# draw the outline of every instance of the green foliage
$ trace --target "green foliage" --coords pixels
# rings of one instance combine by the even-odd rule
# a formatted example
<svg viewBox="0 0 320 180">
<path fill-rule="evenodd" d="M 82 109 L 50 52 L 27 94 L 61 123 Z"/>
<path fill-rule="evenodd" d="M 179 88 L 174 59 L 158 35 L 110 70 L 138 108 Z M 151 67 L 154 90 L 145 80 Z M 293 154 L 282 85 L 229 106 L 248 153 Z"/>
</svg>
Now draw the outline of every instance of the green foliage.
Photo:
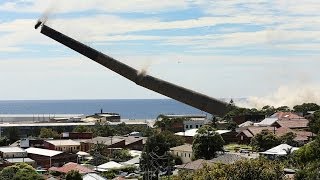
<svg viewBox="0 0 320 180">
<path fill-rule="evenodd" d="M 172 157 L 174 161 L 175 165 L 181 165 L 182 164 L 182 160 L 181 157 L 174 155 Z"/>
<path fill-rule="evenodd" d="M 194 138 L 192 146 L 193 151 L 195 159 L 199 159 L 202 158 L 207 159 L 211 159 L 215 157 L 217 151 L 223 151 L 224 140 L 222 138 L 219 134 L 215 132 L 215 129 L 210 126 L 205 125 L 198 129 L 198 133 Z"/>
<path fill-rule="evenodd" d="M 155 122 L 154 126 L 158 128 L 161 128 L 162 130 L 175 132 L 176 128 L 175 130 L 174 124 L 183 123 L 183 121 L 187 120 L 189 119 L 183 118 L 170 118 L 162 117 L 160 118 L 158 117 L 156 122 Z"/>
<path fill-rule="evenodd" d="M 78 172 L 80 171 L 72 170 L 68 172 L 65 177 L 66 179 L 67 180 L 82 180 L 82 175 Z"/>
<path fill-rule="evenodd" d="M 10 144 L 18 140 L 19 140 L 19 133 L 20 135 L 19 130 L 17 127 L 9 127 L 4 130 L 4 134 L 8 139 Z"/>
<path fill-rule="evenodd" d="M 173 147 L 178 146 L 184 144 L 184 140 L 183 138 L 179 136 L 175 136 L 172 132 L 168 131 L 162 131 L 164 132 L 154 134 L 154 135 L 148 138 L 141 156 L 140 163 L 140 167 L 142 171 L 148 171 L 155 170 L 156 167 L 162 167 L 173 166 L 174 164 L 173 159 L 169 154 L 168 152 L 172 146 Z"/>
<path fill-rule="evenodd" d="M 87 126 L 81 125 L 77 126 L 73 129 L 73 132 L 77 132 L 81 133 L 88 132 L 92 132 L 91 128 Z"/>
<path fill-rule="evenodd" d="M 226 128 L 229 130 L 235 131 L 238 126 L 237 123 L 235 123 L 232 119 L 230 122 L 229 120 Z"/>
<path fill-rule="evenodd" d="M 59 138 L 59 136 L 58 132 L 55 131 L 50 128 L 41 128 L 40 133 L 39 137 L 40 136 L 42 138 Z"/>
<path fill-rule="evenodd" d="M 320 106 L 314 103 L 304 103 L 301 105 L 297 105 L 293 107 L 293 111 L 296 112 L 300 112 L 304 114 L 306 114 L 308 110 L 309 111 L 315 111 L 320 110 Z"/>
<path fill-rule="evenodd" d="M 116 177 L 116 176 L 115 172 L 111 171 L 105 171 L 107 172 L 103 172 L 102 175 L 104 177 L 108 179 L 112 179 Z"/>
<path fill-rule="evenodd" d="M 305 145 L 294 152 L 294 157 L 296 162 L 302 165 L 304 165 L 312 162 L 319 161 L 320 161 L 320 136 L 318 136 L 315 140 Z"/>
<path fill-rule="evenodd" d="M 279 137 L 279 138 L 281 142 L 282 143 L 283 143 L 293 146 L 297 146 L 297 143 L 294 139 L 296 138 L 296 134 L 292 132 L 289 132 L 285 134 Z"/>
<path fill-rule="evenodd" d="M 93 131 L 94 136 L 104 136 L 102 137 L 113 136 L 115 134 L 114 131 L 114 129 L 108 125 L 104 125 L 98 124 L 94 126 Z"/>
<path fill-rule="evenodd" d="M 0 179 L 3 180 L 31 180 L 29 179 L 36 180 L 44 180 L 44 179 L 41 175 L 37 174 L 37 173 L 33 167 L 25 163 L 19 163 L 14 165 L 6 167 L 0 172 Z"/>
<path fill-rule="evenodd" d="M 93 157 L 92 162 L 94 166 L 95 164 L 95 166 L 103 164 L 109 162 L 109 157 L 108 159 L 107 154 L 105 150 L 107 149 L 105 144 L 100 143 L 96 143 L 98 144 L 94 144 L 93 148 L 91 149 L 90 153 Z"/>
<path fill-rule="evenodd" d="M 247 180 L 251 179 L 253 180 L 257 179 L 262 180 L 278 180 L 285 179 L 283 173 L 283 166 L 281 163 L 264 159 L 246 159 L 238 161 L 233 164 L 225 165 L 221 164 L 205 165 L 200 169 L 193 173 L 185 174 L 180 174 L 172 179 L 184 179 L 203 180 L 207 179 L 207 180 L 211 179 L 218 180 Z"/>
<path fill-rule="evenodd" d="M 0 140 L 0 146 L 7 146 L 9 142 L 9 139 L 5 136 L 6 137 L 1 137 Z"/>
<path fill-rule="evenodd" d="M 303 166 L 303 168 L 299 170 L 295 173 L 295 180 L 315 180 L 320 179 L 320 162 L 313 162 L 311 163 L 306 164 L 308 165 Z"/>
<path fill-rule="evenodd" d="M 177 146 L 184 144 L 184 140 L 182 137 L 174 135 L 172 132 L 168 131 L 163 131 L 163 132 L 155 134 L 147 139 L 144 149 L 145 152 L 149 152 L 154 151 L 152 152 L 157 152 L 158 155 L 162 155 L 166 152 L 169 151 L 169 148 Z"/>
<path fill-rule="evenodd" d="M 262 113 L 267 116 L 270 116 L 276 112 L 276 109 L 272 106 L 267 105 L 265 106 L 261 109 L 261 111 Z"/>
<path fill-rule="evenodd" d="M 315 112 L 309 121 L 309 124 L 308 125 L 311 131 L 312 132 L 316 134 L 319 134 L 320 132 L 320 110 L 319 110 Z"/>
<path fill-rule="evenodd" d="M 112 156 L 111 154 L 110 158 L 115 159 L 118 161 L 126 161 L 132 159 L 132 157 L 129 151 L 130 150 L 124 149 L 120 149 L 122 150 L 117 150 L 113 151 Z"/>
<path fill-rule="evenodd" d="M 106 137 L 109 136 L 122 135 L 126 135 L 130 133 L 135 131 L 137 132 L 141 132 L 143 136 L 147 137 L 151 136 L 154 132 L 154 130 L 150 128 L 146 128 L 138 125 L 127 125 L 124 123 L 122 123 L 115 126 L 111 126 L 107 125 L 98 124 L 90 130 L 93 132 L 94 136 L 102 136 Z"/>
<path fill-rule="evenodd" d="M 277 108 L 276 107 L 276 111 L 289 112 L 292 110 L 287 106 L 281 106 Z"/>
<path fill-rule="evenodd" d="M 121 168 L 111 169 L 107 171 L 102 173 L 102 176 L 108 179 L 112 179 L 116 177 L 116 174 L 119 174 L 121 172 L 127 172 L 128 174 L 133 173 L 137 170 L 137 167 L 133 165 L 131 166 L 125 166 Z"/>
<path fill-rule="evenodd" d="M 259 133 L 252 138 L 251 141 L 250 145 L 252 146 L 254 150 L 261 152 L 261 151 L 265 151 L 278 145 L 281 143 L 281 140 L 275 135 L 271 132 L 267 130 L 262 130 L 261 133 Z"/>
</svg>

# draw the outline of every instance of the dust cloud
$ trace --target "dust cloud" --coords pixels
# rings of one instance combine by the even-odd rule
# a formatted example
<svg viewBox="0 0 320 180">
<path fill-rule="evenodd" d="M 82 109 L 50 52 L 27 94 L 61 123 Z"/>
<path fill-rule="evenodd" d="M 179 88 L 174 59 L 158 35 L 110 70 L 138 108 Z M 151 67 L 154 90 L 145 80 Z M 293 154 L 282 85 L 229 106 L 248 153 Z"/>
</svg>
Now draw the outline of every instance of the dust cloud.
<svg viewBox="0 0 320 180">
<path fill-rule="evenodd" d="M 276 107 L 284 106 L 288 106 L 291 108 L 296 105 L 298 105 L 304 103 L 315 103 L 320 104 L 320 86 L 310 85 L 285 85 L 287 86 L 282 86 L 280 87 L 274 92 L 270 94 L 263 97 L 256 97 L 254 96 L 246 98 L 248 99 L 244 102 L 240 102 L 235 105 L 237 105 L 241 107 L 254 108 L 261 109 L 263 106 L 268 105 Z"/>
</svg>

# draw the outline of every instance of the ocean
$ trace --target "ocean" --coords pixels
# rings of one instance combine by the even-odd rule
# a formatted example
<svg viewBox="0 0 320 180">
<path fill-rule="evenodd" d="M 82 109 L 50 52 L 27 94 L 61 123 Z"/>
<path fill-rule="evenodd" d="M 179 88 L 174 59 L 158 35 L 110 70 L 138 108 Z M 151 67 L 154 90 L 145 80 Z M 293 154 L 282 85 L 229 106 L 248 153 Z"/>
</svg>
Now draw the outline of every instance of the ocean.
<svg viewBox="0 0 320 180">
<path fill-rule="evenodd" d="M 20 100 L 0 101 L 0 114 L 82 114 L 89 115 L 100 112 L 100 108 L 105 112 L 112 112 L 119 113 L 123 119 L 155 119 L 158 115 L 163 114 L 204 114 L 206 113 L 192 107 L 171 99 L 107 99 L 105 100 Z"/>
</svg>

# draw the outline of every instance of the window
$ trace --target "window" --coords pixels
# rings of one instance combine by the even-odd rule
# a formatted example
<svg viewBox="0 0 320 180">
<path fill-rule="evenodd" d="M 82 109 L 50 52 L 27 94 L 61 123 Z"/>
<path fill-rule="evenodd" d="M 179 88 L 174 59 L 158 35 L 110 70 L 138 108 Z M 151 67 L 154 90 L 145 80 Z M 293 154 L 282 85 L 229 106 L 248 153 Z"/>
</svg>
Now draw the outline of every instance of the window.
<svg viewBox="0 0 320 180">
<path fill-rule="evenodd" d="M 199 126 L 202 127 L 202 125 Z"/>
<path fill-rule="evenodd" d="M 178 153 L 177 151 L 177 156 L 179 156 Z"/>
<path fill-rule="evenodd" d="M 198 128 L 198 125 L 196 125 L 196 128 Z"/>
<path fill-rule="evenodd" d="M 189 154 L 189 159 L 191 156 L 189 152 Z"/>
<path fill-rule="evenodd" d="M 188 125 L 186 125 L 186 129 L 188 129 Z"/>
<path fill-rule="evenodd" d="M 190 129 L 192 129 L 192 125 L 190 125 Z"/>
</svg>

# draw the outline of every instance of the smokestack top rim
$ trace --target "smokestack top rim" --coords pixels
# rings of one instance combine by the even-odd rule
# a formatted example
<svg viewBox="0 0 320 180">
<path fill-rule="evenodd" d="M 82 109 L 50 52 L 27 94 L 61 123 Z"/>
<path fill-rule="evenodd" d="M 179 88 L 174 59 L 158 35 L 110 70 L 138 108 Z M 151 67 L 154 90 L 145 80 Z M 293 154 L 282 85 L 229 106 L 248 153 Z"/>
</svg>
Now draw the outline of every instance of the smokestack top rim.
<svg viewBox="0 0 320 180">
<path fill-rule="evenodd" d="M 39 26 L 43 25 L 43 22 L 39 20 L 38 20 L 34 27 L 36 29 L 38 29 Z"/>
</svg>

